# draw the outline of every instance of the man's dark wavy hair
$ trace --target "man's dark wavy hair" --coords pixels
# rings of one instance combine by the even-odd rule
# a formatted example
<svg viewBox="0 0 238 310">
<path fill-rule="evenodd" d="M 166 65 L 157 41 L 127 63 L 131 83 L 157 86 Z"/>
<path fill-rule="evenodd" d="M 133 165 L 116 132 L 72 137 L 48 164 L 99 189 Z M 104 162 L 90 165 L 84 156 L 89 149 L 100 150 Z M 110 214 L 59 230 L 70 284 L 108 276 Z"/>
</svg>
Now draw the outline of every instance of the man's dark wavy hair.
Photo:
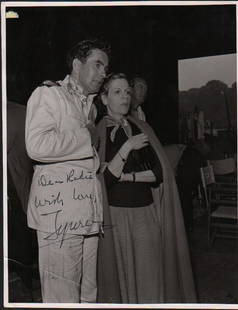
<svg viewBox="0 0 238 310">
<path fill-rule="evenodd" d="M 69 52 L 67 56 L 67 62 L 70 72 L 72 71 L 72 64 L 74 59 L 76 58 L 83 62 L 85 62 L 87 58 L 90 54 L 93 49 L 97 49 L 101 50 L 107 54 L 108 58 L 110 58 L 111 54 L 111 48 L 108 42 L 98 39 L 87 39 L 89 40 L 85 40 L 81 41 L 74 46 L 73 47 Z"/>
</svg>

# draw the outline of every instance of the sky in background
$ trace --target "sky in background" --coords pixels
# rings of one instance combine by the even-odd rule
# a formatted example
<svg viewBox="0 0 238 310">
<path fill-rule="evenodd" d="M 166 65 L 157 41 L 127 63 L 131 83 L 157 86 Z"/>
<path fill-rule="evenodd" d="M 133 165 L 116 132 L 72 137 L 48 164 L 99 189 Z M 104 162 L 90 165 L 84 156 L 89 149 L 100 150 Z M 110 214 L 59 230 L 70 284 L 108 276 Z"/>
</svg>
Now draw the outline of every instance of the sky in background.
<svg viewBox="0 0 238 310">
<path fill-rule="evenodd" d="M 236 81 L 237 73 L 237 67 L 236 54 L 229 54 L 225 55 L 213 56 L 207 57 L 178 60 L 179 82 L 179 91 L 186 90 L 192 88 L 198 88 L 204 85 L 211 80 L 219 80 L 225 82 L 229 87 Z"/>
</svg>

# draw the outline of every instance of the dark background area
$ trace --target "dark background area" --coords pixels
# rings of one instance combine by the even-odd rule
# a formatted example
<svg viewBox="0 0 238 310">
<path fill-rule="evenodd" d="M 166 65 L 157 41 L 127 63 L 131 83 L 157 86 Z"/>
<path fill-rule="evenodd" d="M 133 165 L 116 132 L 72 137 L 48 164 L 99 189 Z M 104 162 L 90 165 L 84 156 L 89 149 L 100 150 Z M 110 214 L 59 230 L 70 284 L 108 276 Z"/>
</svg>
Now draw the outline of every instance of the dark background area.
<svg viewBox="0 0 238 310">
<path fill-rule="evenodd" d="M 7 9 L 16 11 L 19 15 L 19 19 L 7 19 L 7 62 L 8 84 L 8 99 L 14 99 L 25 105 L 33 89 L 43 81 L 50 79 L 56 80 L 63 79 L 67 72 L 66 61 L 66 55 L 69 48 L 80 40 L 90 37 L 98 37 L 108 40 L 112 46 L 112 57 L 110 70 L 116 72 L 124 72 L 132 76 L 138 74 L 142 76 L 147 80 L 149 88 L 147 101 L 143 108 L 148 120 L 163 143 L 174 143 L 178 141 L 178 59 L 236 53 L 236 10 L 235 5 L 221 5 L 203 6 L 150 6 L 66 7 L 32 7 L 20 8 L 16 7 Z"/>
</svg>

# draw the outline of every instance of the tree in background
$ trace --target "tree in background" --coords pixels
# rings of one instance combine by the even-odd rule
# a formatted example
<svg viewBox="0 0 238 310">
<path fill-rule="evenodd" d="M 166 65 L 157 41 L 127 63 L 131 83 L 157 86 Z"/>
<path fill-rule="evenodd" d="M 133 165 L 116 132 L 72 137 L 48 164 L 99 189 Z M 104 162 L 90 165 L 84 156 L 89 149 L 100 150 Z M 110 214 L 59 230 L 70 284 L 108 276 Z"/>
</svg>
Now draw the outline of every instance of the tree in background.
<svg viewBox="0 0 238 310">
<path fill-rule="evenodd" d="M 183 91 L 179 92 L 179 108 L 182 114 L 192 112 L 197 105 L 198 109 L 204 111 L 205 119 L 212 121 L 213 127 L 216 128 L 228 128 L 229 126 L 228 114 L 229 112 L 231 127 L 235 129 L 237 124 L 236 115 L 236 82 L 232 84 L 232 87 L 228 87 L 224 82 L 217 80 L 210 80 L 206 85 L 199 88 L 192 88 L 187 91 Z"/>
</svg>

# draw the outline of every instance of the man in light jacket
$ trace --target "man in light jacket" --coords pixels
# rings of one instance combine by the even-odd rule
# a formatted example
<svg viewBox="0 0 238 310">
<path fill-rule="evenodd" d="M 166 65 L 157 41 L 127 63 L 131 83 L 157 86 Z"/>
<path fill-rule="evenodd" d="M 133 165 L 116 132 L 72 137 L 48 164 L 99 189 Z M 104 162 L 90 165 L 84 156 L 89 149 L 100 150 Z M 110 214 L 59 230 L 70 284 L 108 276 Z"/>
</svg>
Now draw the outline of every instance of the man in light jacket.
<svg viewBox="0 0 238 310">
<path fill-rule="evenodd" d="M 26 129 L 26 145 L 28 154 L 35 162 L 35 167 L 28 206 L 28 225 L 37 231 L 39 250 L 39 264 L 43 302 L 96 302 L 97 287 L 96 282 L 96 268 L 98 237 L 102 223 L 102 210 L 100 185 L 96 176 L 96 172 L 99 166 L 99 161 L 93 145 L 94 122 L 95 114 L 92 103 L 92 95 L 98 91 L 105 77 L 109 59 L 110 49 L 107 44 L 98 40 L 86 40 L 78 43 L 69 53 L 67 61 L 71 72 L 63 81 L 51 82 L 45 82 L 32 93 L 27 106 Z"/>
</svg>

